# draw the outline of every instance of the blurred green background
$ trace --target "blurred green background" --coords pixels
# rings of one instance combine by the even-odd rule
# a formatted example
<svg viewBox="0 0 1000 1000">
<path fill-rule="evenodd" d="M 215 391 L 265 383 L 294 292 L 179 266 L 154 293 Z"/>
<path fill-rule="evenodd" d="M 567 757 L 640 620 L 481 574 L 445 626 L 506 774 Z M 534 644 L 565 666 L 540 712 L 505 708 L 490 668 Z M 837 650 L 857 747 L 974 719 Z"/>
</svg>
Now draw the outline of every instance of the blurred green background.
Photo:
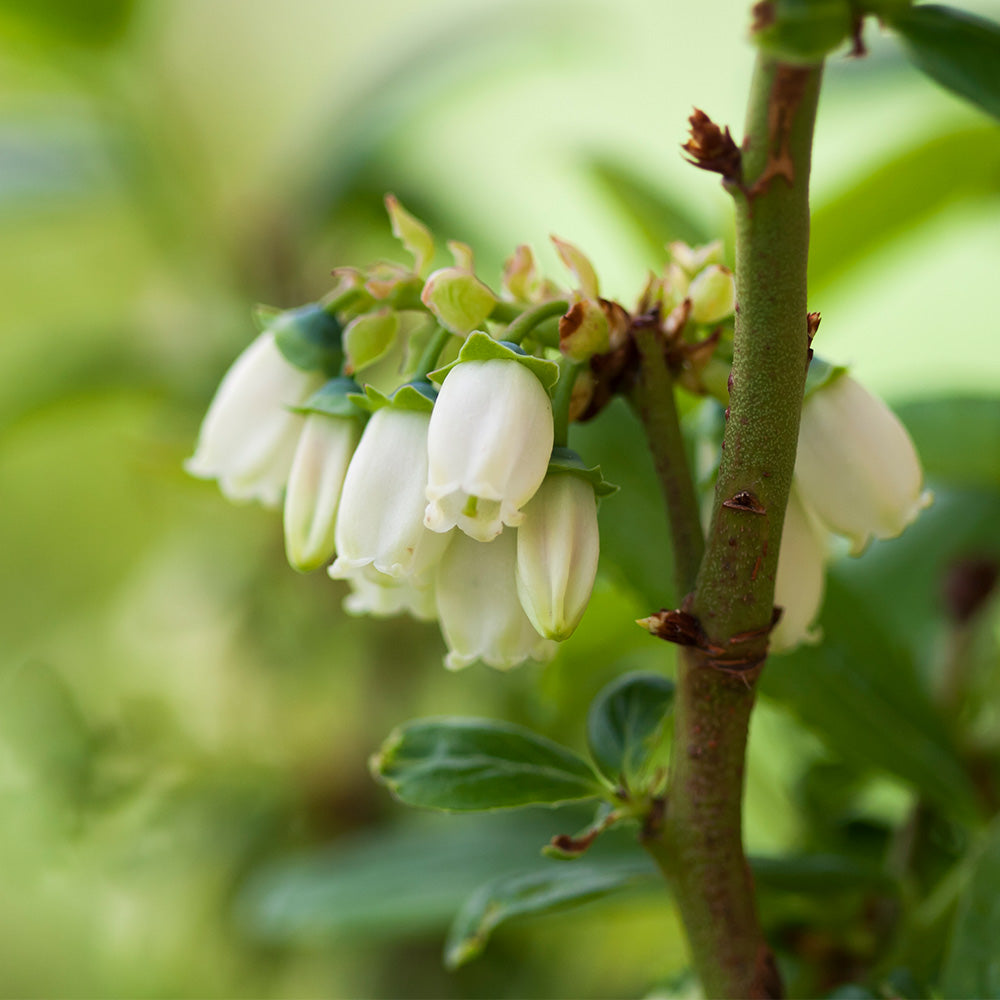
<svg viewBox="0 0 1000 1000">
<path fill-rule="evenodd" d="M 601 511 L 610 554 L 586 623 L 554 664 L 501 675 L 481 667 L 446 675 L 433 626 L 350 620 L 340 612 L 341 585 L 287 568 L 276 514 L 226 505 L 212 485 L 186 478 L 181 468 L 218 378 L 252 335 L 251 304 L 294 306 L 328 290 L 330 268 L 396 254 L 380 199 L 391 190 L 440 235 L 472 243 L 487 281 L 518 242 L 532 243 L 550 274 L 561 278 L 547 235 L 571 239 L 593 258 L 606 292 L 631 305 L 668 239 L 730 236 L 726 198 L 713 178 L 687 167 L 678 151 L 693 104 L 739 133 L 752 59 L 743 2 L 435 0 L 285 0 L 1 0 L 0 34 L 0 446 L 0 994 L 7 996 L 639 997 L 668 984 L 686 965 L 674 915 L 664 894 L 626 896 L 500 929 L 483 959 L 452 975 L 439 964 L 446 925 L 463 896 L 495 872 L 536 864 L 539 844 L 577 821 L 544 813 L 472 821 L 409 814 L 370 780 L 365 762 L 392 726 L 414 715 L 452 712 L 511 718 L 580 746 L 584 708 L 603 683 L 626 667 L 665 665 L 631 620 L 670 599 L 660 549 L 635 550 L 660 508 L 633 426 L 622 411 L 580 438 L 624 490 Z M 881 640 L 931 701 L 938 655 L 949 634 L 938 596 L 942 572 L 957 555 L 1000 552 L 1000 368 L 995 307 L 1000 261 L 1000 136 L 996 125 L 922 79 L 872 24 L 867 60 L 832 59 L 823 93 L 814 161 L 815 222 L 810 305 L 824 314 L 816 349 L 900 406 L 921 444 L 940 503 L 912 533 L 835 572 L 832 614 L 883 621 Z M 837 716 L 842 678 L 806 693 L 792 656 L 779 662 L 754 726 L 749 776 L 747 837 L 751 851 L 772 855 L 814 844 L 839 815 L 826 798 L 810 813 L 815 774 L 851 791 L 843 822 L 885 833 L 922 792 L 937 802 L 966 794 L 922 724 L 930 748 L 879 744 L 895 715 Z M 997 748 L 995 606 L 978 644 L 976 746 Z M 975 8 L 1000 19 L 997 2 Z"/>
</svg>

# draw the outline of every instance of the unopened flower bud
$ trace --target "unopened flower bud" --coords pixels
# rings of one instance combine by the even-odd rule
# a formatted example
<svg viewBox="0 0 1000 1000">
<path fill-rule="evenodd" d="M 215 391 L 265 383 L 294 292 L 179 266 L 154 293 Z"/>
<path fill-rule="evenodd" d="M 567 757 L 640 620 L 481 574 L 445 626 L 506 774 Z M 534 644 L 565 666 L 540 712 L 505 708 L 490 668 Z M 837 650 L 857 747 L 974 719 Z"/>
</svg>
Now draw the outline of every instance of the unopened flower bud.
<svg viewBox="0 0 1000 1000">
<path fill-rule="evenodd" d="M 533 372 L 516 360 L 461 361 L 448 372 L 431 415 L 428 439 L 429 469 L 426 492 L 426 526 L 435 532 L 446 532 L 456 525 L 469 536 L 485 542 L 499 534 L 505 524 L 513 527 L 522 521 L 521 510 L 544 479 L 552 449 L 554 433 L 551 403 L 545 388 Z"/>
<path fill-rule="evenodd" d="M 524 510 L 524 519 L 517 531 L 517 590 L 522 606 L 538 633 L 552 640 L 566 640 L 579 624 L 590 598 L 598 565 L 599 543 L 596 499 L 593 486 L 584 479 L 570 473 L 555 473 L 548 476 Z"/>
<path fill-rule="evenodd" d="M 794 475 L 804 501 L 830 530 L 851 540 L 852 554 L 859 554 L 873 538 L 885 539 L 898 536 L 932 500 L 931 494 L 923 489 L 923 477 L 917 453 L 903 425 L 882 400 L 871 394 L 847 374 L 842 374 L 808 395 L 803 407 Z"/>
<path fill-rule="evenodd" d="M 293 567 L 303 572 L 318 568 L 333 557 L 336 517 L 347 468 L 362 434 L 363 423 L 362 419 L 312 412 L 306 417 L 290 473 L 284 508 L 284 528 L 287 559 Z"/>
<path fill-rule="evenodd" d="M 600 303 L 586 299 L 575 302 L 566 314 L 559 319 L 559 341 L 560 351 L 566 356 L 575 361 L 585 361 L 594 355 L 606 353 L 610 348 L 610 326 L 605 312 Z"/>
<path fill-rule="evenodd" d="M 438 270 L 429 276 L 421 295 L 421 300 L 445 328 L 456 334 L 465 335 L 482 326 L 495 307 L 497 301 L 492 291 L 471 273 L 463 269 L 453 267 Z"/>
<path fill-rule="evenodd" d="M 352 320 L 344 330 L 343 336 L 344 350 L 346 358 L 346 369 L 349 374 L 361 371 L 385 356 L 394 345 L 400 327 L 399 314 L 389 309 L 382 309 L 374 312 L 365 313 Z"/>
<path fill-rule="evenodd" d="M 720 239 L 694 248 L 680 240 L 670 243 L 668 248 L 673 262 L 691 278 L 709 264 L 721 264 L 723 260 L 723 245 Z"/>
<path fill-rule="evenodd" d="M 289 408 L 299 406 L 325 382 L 326 376 L 322 372 L 304 370 L 290 363 L 276 345 L 274 331 L 269 329 L 263 333 L 242 353 L 223 378 L 202 424 L 195 453 L 185 464 L 186 471 L 197 477 L 217 479 L 224 496 L 233 501 L 258 500 L 268 506 L 277 506 L 287 482 L 304 417 Z"/>
<path fill-rule="evenodd" d="M 530 247 L 525 244 L 520 244 L 504 264 L 502 283 L 501 287 L 505 297 L 512 300 L 525 302 L 532 301 L 539 284 L 539 280 L 533 254 Z"/>
<path fill-rule="evenodd" d="M 438 616 L 449 650 L 445 660 L 446 667 L 456 671 L 480 659 L 494 668 L 509 669 L 529 659 L 546 660 L 553 656 L 558 644 L 540 637 L 525 613 L 518 597 L 515 579 L 516 547 L 515 532 L 507 531 L 488 543 L 478 542 L 460 533 L 456 534 L 440 562 L 436 579 Z"/>
<path fill-rule="evenodd" d="M 691 301 L 691 317 L 696 323 L 710 324 L 718 322 L 733 314 L 735 307 L 735 283 L 731 271 L 720 265 L 712 264 L 701 271 L 691 282 L 686 295 Z"/>
</svg>

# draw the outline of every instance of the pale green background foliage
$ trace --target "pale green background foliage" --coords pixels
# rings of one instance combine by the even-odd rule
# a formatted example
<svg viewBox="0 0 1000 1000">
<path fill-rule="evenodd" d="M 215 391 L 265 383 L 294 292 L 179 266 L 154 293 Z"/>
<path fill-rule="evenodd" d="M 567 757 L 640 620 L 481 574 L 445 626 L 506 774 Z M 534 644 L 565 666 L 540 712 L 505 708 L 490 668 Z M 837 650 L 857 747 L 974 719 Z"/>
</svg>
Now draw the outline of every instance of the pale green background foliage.
<svg viewBox="0 0 1000 1000">
<path fill-rule="evenodd" d="M 393 725 L 414 715 L 459 712 L 524 721 L 579 747 L 586 703 L 624 665 L 655 667 L 661 651 L 630 622 L 652 608 L 642 573 L 608 571 L 580 633 L 554 665 L 501 676 L 480 667 L 447 676 L 436 630 L 408 622 L 353 622 L 340 614 L 341 585 L 287 568 L 275 514 L 228 506 L 211 486 L 187 479 L 181 469 L 216 380 L 251 336 L 250 304 L 295 305 L 328 289 L 330 268 L 395 253 L 380 200 L 388 189 L 443 235 L 475 246 L 484 279 L 496 284 L 501 260 L 518 242 L 532 242 L 552 276 L 561 277 L 548 234 L 573 240 L 593 258 L 606 292 L 632 305 L 665 240 L 700 230 L 729 236 L 728 202 L 715 180 L 686 166 L 678 152 L 692 104 L 739 132 L 752 58 L 743 3 L 734 0 L 589 2 L 164 0 L 144 3 L 0 2 L 0 500 L 0 994 L 84 996 L 638 996 L 684 966 L 675 918 L 664 899 L 632 896 L 499 932 L 484 960 L 451 977 L 438 964 L 447 919 L 465 894 L 496 871 L 533 864 L 548 834 L 567 831 L 549 815 L 497 825 L 405 815 L 367 775 L 366 759 Z M 815 151 L 816 257 L 811 305 L 825 316 L 816 349 L 894 400 L 998 391 L 996 290 L 1000 251 L 1000 137 L 986 119 L 917 75 L 873 25 L 867 61 L 831 60 Z M 775 852 L 803 843 L 804 820 L 793 790 L 804 769 L 827 752 L 781 703 L 763 700 L 751 747 L 747 836 L 752 851 Z M 658 517 L 658 498 L 629 491 L 649 470 L 621 458 L 609 474 L 626 488 L 603 506 L 602 519 L 642 545 L 634 510 Z M 357 883 L 324 882 L 366 830 L 405 841 L 422 858 L 416 891 L 391 842 L 351 861 Z M 892 818 L 908 800 L 905 781 L 868 781 L 857 815 Z M 281 868 L 300 854 L 312 868 Z"/>
</svg>

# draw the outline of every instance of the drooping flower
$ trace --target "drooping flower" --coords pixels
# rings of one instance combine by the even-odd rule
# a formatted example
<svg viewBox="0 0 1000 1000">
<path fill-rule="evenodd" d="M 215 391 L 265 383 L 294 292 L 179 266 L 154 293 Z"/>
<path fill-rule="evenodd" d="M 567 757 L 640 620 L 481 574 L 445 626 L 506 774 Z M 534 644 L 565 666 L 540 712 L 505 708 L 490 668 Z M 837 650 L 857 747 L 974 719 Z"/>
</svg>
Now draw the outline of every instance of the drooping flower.
<svg viewBox="0 0 1000 1000">
<path fill-rule="evenodd" d="M 407 579 L 397 579 L 378 572 L 369 565 L 349 576 L 351 591 L 343 601 L 344 610 L 353 615 L 370 615 L 374 617 L 392 617 L 406 612 L 421 621 L 433 621 L 436 617 L 436 604 L 433 584 L 417 585 Z"/>
<path fill-rule="evenodd" d="M 377 410 L 369 420 L 346 473 L 335 530 L 336 560 L 330 570 L 331 577 L 348 580 L 367 567 L 397 579 L 406 578 L 419 584 L 429 578 L 448 541 L 445 536 L 428 531 L 423 524 L 427 475 L 427 436 L 430 419 L 429 413 L 387 405 Z"/>
<path fill-rule="evenodd" d="M 579 624 L 590 598 L 597 569 L 599 548 L 596 498 L 593 485 L 578 476 L 566 473 L 550 473 L 524 509 L 524 518 L 517 531 L 517 591 L 522 607 L 538 633 L 550 639 L 563 640 L 569 637 Z"/>
<path fill-rule="evenodd" d="M 522 521 L 521 508 L 529 501 L 545 477 L 553 443 L 553 415 L 548 393 L 533 372 L 515 360 L 460 361 L 447 375 L 431 415 L 428 442 L 429 465 L 425 524 L 434 532 L 445 532 L 456 526 L 471 537 L 484 542 L 496 537 L 505 525 L 516 526 Z"/>
<path fill-rule="evenodd" d="M 290 474 L 284 507 L 284 528 L 287 559 L 293 567 L 304 572 L 318 568 L 332 558 L 335 550 L 335 525 L 342 490 L 348 467 L 362 434 L 363 420 L 313 411 L 306 417 L 296 450 Z"/>
<path fill-rule="evenodd" d="M 908 433 L 889 407 L 848 375 L 842 373 L 808 395 L 803 407 L 794 476 L 806 506 L 813 509 L 827 528 L 850 539 L 852 554 L 859 554 L 873 538 L 886 539 L 898 536 L 933 499 L 924 488 L 920 462 Z"/>
<path fill-rule="evenodd" d="M 820 637 L 820 631 L 813 626 L 821 608 L 824 590 L 826 564 L 828 557 L 827 536 L 813 514 L 807 509 L 793 486 L 786 511 L 776 574 L 774 604 L 782 609 L 782 615 L 769 636 L 771 652 L 785 652 L 803 643 L 816 642 Z"/>
<path fill-rule="evenodd" d="M 458 670 L 478 660 L 500 669 L 509 669 L 529 659 L 548 660 L 555 654 L 557 643 L 539 636 L 518 599 L 515 577 L 517 543 L 514 532 L 508 531 L 488 543 L 479 542 L 459 532 L 455 534 L 439 565 L 436 580 L 438 617 L 449 649 L 444 662 L 448 669 Z"/>
<path fill-rule="evenodd" d="M 195 453 L 185 464 L 186 471 L 197 477 L 217 479 L 221 490 L 228 499 L 235 501 L 258 500 L 268 506 L 276 506 L 280 501 L 288 479 L 304 418 L 289 408 L 299 406 L 323 384 L 327 376 L 318 371 L 308 371 L 291 364 L 277 347 L 273 329 L 267 329 L 238 358 L 222 380 L 202 424 Z"/>
</svg>

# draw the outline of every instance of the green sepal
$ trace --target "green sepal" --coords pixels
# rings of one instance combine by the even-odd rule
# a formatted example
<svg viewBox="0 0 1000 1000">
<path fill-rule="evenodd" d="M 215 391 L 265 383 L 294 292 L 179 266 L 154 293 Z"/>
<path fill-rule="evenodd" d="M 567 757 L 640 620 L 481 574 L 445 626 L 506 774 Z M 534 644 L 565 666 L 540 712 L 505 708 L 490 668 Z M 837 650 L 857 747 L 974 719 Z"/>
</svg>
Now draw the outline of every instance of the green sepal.
<svg viewBox="0 0 1000 1000">
<path fill-rule="evenodd" d="M 361 388 L 352 378 L 339 376 L 327 382 L 299 407 L 294 407 L 293 410 L 302 414 L 319 413 L 333 417 L 353 419 L 367 419 L 367 414 L 354 402 L 354 397 L 361 395 Z"/>
<path fill-rule="evenodd" d="M 259 303 L 252 307 L 252 315 L 253 321 L 259 332 L 265 332 L 283 311 L 279 308 Z"/>
<path fill-rule="evenodd" d="M 362 410 L 372 414 L 386 406 L 396 409 L 427 413 L 431 412 L 438 392 L 428 380 L 420 379 L 399 387 L 389 396 L 370 385 L 366 385 L 363 392 L 351 393 L 348 397 L 353 404 Z"/>
<path fill-rule="evenodd" d="M 818 390 L 826 387 L 848 372 L 848 367 L 831 363 L 814 354 L 808 366 L 804 395 L 805 399 Z"/>
<path fill-rule="evenodd" d="M 755 8 L 758 24 L 751 36 L 755 44 L 769 54 L 786 61 L 802 64 L 813 64 L 821 62 L 827 54 L 839 47 L 853 30 L 854 14 L 850 0 L 766 0 Z"/>
<path fill-rule="evenodd" d="M 442 384 L 447 375 L 456 365 L 469 361 L 510 360 L 519 362 L 531 371 L 550 394 L 559 377 L 559 367 L 556 362 L 526 354 L 518 345 L 495 340 L 483 331 L 474 331 L 465 341 L 456 360 L 450 364 L 431 372 L 427 377 L 438 384 Z"/>
<path fill-rule="evenodd" d="M 274 335 L 276 345 L 289 363 L 305 371 L 322 371 L 332 376 L 339 375 L 343 362 L 342 337 L 342 327 L 337 318 L 317 304 L 313 303 L 296 309 L 284 311 L 277 315 L 267 327 Z"/>
<path fill-rule="evenodd" d="M 582 479 L 592 485 L 596 496 L 600 498 L 612 495 L 618 491 L 620 487 L 607 481 L 603 477 L 600 466 L 587 467 L 578 453 L 568 448 L 557 446 L 552 449 L 547 475 L 556 474 L 570 474 Z"/>
</svg>

